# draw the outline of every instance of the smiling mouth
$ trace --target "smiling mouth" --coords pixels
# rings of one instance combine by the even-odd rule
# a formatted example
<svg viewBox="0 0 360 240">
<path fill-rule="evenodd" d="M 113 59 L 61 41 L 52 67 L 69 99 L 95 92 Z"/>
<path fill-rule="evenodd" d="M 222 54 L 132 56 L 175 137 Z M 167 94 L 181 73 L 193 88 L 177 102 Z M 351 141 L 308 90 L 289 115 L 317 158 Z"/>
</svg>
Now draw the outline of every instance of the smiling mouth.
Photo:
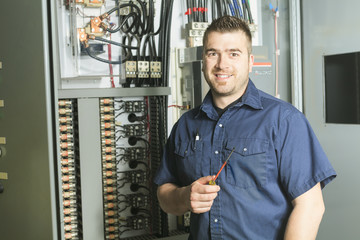
<svg viewBox="0 0 360 240">
<path fill-rule="evenodd" d="M 220 79 L 226 79 L 232 76 L 233 75 L 223 74 L 215 74 L 216 77 Z"/>
</svg>

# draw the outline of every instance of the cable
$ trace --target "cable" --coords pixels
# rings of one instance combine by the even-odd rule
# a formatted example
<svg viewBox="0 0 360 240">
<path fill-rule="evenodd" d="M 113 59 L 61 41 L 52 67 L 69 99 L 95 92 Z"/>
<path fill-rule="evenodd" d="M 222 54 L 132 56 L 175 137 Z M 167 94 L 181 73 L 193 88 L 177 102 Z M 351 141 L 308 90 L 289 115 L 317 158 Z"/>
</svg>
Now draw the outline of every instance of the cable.
<svg viewBox="0 0 360 240">
<path fill-rule="evenodd" d="M 129 55 L 124 58 L 124 59 L 117 61 L 110 61 L 96 56 L 92 54 L 90 50 L 89 51 L 89 47 L 86 47 L 84 43 L 84 48 L 88 55 L 93 58 L 99 61 L 110 64 L 121 64 L 128 60 L 129 59 Z"/>
</svg>

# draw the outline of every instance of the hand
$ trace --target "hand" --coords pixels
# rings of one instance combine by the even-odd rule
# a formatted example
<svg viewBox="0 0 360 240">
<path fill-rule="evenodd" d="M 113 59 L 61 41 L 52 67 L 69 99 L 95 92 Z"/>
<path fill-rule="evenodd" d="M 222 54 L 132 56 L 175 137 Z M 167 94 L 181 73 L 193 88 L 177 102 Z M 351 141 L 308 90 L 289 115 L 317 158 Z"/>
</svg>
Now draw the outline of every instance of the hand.
<svg viewBox="0 0 360 240">
<path fill-rule="evenodd" d="M 220 189 L 220 187 L 216 185 L 208 185 L 209 181 L 213 179 L 213 176 L 208 176 L 200 178 L 187 187 L 187 191 L 188 197 L 187 195 L 188 202 L 187 204 L 190 210 L 195 213 L 202 213 L 206 212 L 210 210 L 213 203 L 213 200 L 217 197 L 217 193 Z"/>
</svg>

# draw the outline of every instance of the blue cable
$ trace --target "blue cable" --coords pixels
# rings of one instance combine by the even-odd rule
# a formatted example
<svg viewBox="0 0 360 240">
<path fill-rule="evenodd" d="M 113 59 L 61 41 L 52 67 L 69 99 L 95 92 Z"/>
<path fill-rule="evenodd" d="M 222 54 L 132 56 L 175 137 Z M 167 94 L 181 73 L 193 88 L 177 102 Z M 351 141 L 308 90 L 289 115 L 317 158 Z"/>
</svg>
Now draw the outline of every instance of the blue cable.
<svg viewBox="0 0 360 240">
<path fill-rule="evenodd" d="M 230 3 L 228 4 L 231 12 L 232 16 L 235 16 L 235 11 L 233 5 Z"/>
<path fill-rule="evenodd" d="M 234 3 L 235 8 L 238 12 L 240 16 L 240 18 L 243 18 L 242 10 L 240 6 L 238 5 L 237 0 L 233 0 L 233 5 Z"/>
</svg>

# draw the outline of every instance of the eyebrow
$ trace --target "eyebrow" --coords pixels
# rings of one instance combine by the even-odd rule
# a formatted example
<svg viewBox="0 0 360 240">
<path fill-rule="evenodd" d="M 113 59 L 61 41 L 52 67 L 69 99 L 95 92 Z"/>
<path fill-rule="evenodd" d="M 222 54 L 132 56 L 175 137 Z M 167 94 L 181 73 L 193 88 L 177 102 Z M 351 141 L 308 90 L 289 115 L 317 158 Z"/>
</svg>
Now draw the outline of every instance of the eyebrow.
<svg viewBox="0 0 360 240">
<path fill-rule="evenodd" d="M 225 52 L 242 52 L 240 49 L 236 48 L 232 48 L 230 49 L 226 49 Z M 205 53 L 212 52 L 218 52 L 218 50 L 214 48 L 208 48 L 210 49 L 206 49 Z"/>
</svg>

